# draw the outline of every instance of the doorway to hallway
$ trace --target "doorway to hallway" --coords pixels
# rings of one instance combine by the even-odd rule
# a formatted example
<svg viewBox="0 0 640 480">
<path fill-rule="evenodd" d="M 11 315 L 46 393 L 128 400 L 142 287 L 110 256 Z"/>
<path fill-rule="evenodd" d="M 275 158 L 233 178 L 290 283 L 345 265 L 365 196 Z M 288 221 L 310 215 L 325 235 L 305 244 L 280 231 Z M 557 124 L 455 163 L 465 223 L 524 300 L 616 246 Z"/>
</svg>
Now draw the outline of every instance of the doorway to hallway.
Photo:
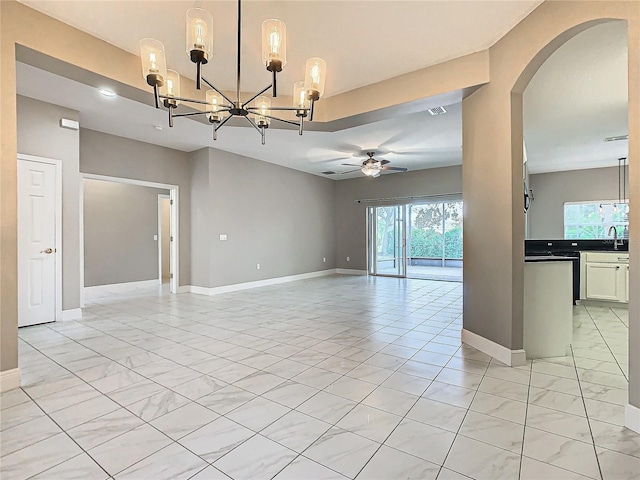
<svg viewBox="0 0 640 480">
<path fill-rule="evenodd" d="M 368 273 L 374 275 L 462 282 L 462 217 L 463 207 L 461 199 L 448 201 L 435 201 L 397 205 L 368 207 L 367 212 L 368 237 L 367 244 Z"/>
</svg>

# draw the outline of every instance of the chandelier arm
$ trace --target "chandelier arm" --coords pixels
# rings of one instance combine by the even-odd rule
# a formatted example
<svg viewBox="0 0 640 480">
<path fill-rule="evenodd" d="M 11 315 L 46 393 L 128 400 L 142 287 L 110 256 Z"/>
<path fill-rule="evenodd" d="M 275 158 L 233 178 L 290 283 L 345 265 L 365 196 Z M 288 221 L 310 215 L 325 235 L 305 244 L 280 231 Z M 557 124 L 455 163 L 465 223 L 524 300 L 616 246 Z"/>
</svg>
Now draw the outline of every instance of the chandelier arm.
<svg viewBox="0 0 640 480">
<path fill-rule="evenodd" d="M 263 131 L 260 128 L 252 119 L 247 116 L 244 117 L 261 135 L 263 135 Z"/>
<path fill-rule="evenodd" d="M 261 114 L 261 116 L 277 121 L 289 124 L 294 125 L 297 127 L 299 127 L 299 123 L 294 121 L 287 120 L 272 116 L 271 115 Z"/>
<path fill-rule="evenodd" d="M 178 117 L 195 116 L 195 115 L 208 114 L 213 113 L 209 111 L 198 111 L 196 112 L 192 112 L 177 114 L 173 114 L 174 118 Z M 221 108 L 216 111 L 217 112 L 227 112 L 231 109 L 226 107 L 225 108 Z"/>
<path fill-rule="evenodd" d="M 307 108 L 287 107 L 269 107 L 269 110 L 274 111 L 303 111 L 307 112 L 311 109 Z M 245 106 L 246 110 L 252 111 L 256 111 L 261 109 L 257 107 L 246 107 Z"/>
<path fill-rule="evenodd" d="M 168 99 L 182 102 L 186 102 L 200 104 L 207 105 L 207 102 L 202 100 L 193 99 L 181 97 L 169 96 L 164 95 L 160 95 L 159 98 L 164 99 Z"/>
<path fill-rule="evenodd" d="M 154 92 L 155 109 L 159 109 L 159 90 L 157 84 L 154 84 L 153 86 Z"/>
<path fill-rule="evenodd" d="M 228 122 L 233 116 L 228 116 L 214 128 L 214 131 L 216 131 L 218 130 Z"/>
<path fill-rule="evenodd" d="M 251 103 L 254 100 L 259 96 L 268 90 L 272 87 L 272 84 L 270 84 L 257 93 L 244 103 L 244 105 Z M 252 108 L 258 108 L 256 107 L 244 107 L 248 110 Z"/>
<path fill-rule="evenodd" d="M 273 87 L 272 97 L 275 98 L 277 97 L 277 71 L 274 69 L 272 73 L 273 75 L 273 79 L 272 83 Z"/>
<path fill-rule="evenodd" d="M 212 84 L 204 77 L 202 77 L 202 81 L 203 81 L 211 88 L 223 97 L 229 104 L 233 105 L 236 103 L 232 100 L 226 95 Z"/>
<path fill-rule="evenodd" d="M 209 113 L 210 112 L 201 111 L 203 112 L 197 111 L 199 112 L 191 112 L 178 114 L 174 114 L 173 116 L 174 118 L 181 117 L 193 116 L 203 114 Z"/>
</svg>

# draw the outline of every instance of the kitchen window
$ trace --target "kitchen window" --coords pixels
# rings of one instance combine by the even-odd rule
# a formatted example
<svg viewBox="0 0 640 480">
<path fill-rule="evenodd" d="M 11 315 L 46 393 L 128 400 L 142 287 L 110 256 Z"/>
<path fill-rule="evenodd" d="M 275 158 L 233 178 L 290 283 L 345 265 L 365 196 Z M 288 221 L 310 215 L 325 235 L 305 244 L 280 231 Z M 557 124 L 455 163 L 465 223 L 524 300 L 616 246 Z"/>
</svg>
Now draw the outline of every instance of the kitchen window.
<svg viewBox="0 0 640 480">
<path fill-rule="evenodd" d="M 568 202 L 564 204 L 564 239 L 602 239 L 611 238 L 608 233 L 610 227 L 615 226 L 618 238 L 628 238 L 628 226 L 629 222 L 628 203 L 620 203 L 616 201 L 591 201 L 587 202 Z"/>
</svg>

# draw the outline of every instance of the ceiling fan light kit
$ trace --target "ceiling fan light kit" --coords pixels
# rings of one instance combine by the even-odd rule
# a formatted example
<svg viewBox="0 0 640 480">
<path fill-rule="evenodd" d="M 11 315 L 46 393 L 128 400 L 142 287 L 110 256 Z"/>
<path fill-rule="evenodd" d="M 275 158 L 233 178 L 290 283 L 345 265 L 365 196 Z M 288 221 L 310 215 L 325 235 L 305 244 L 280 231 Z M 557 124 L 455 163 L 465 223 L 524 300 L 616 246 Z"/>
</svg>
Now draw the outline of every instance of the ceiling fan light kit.
<svg viewBox="0 0 640 480">
<path fill-rule="evenodd" d="M 155 107 L 159 109 L 161 104 L 169 111 L 169 126 L 173 127 L 174 118 L 204 114 L 213 126 L 213 139 L 217 140 L 217 131 L 233 117 L 243 117 L 260 133 L 263 146 L 265 142 L 265 132 L 272 120 L 296 126 L 302 136 L 306 116 L 313 122 L 314 105 L 324 94 L 326 74 L 326 61 L 317 57 L 309 58 L 306 63 L 305 80 L 294 83 L 292 107 L 273 107 L 271 99 L 263 94 L 270 90 L 272 98 L 277 98 L 277 75 L 286 66 L 286 25 L 278 19 L 267 19 L 262 24 L 262 60 L 267 70 L 272 73 L 272 83 L 246 101 L 241 101 L 241 0 L 237 1 L 237 47 L 236 100 L 231 99 L 201 75 L 202 65 L 206 65 L 213 56 L 213 16 L 201 8 L 191 8 L 186 13 L 186 52 L 192 62 L 196 64 L 196 89 L 200 90 L 202 81 L 212 89 L 207 91 L 205 100 L 183 98 L 180 94 L 180 77 L 177 71 L 167 69 L 164 45 L 160 41 L 150 38 L 143 39 L 139 42 L 143 76 L 149 86 L 153 87 Z M 204 106 L 204 111 L 177 114 L 173 111 L 181 102 Z M 298 121 L 283 119 L 273 115 L 277 111 L 293 111 Z"/>
<path fill-rule="evenodd" d="M 375 152 L 366 152 L 367 158 L 360 166 L 353 164 L 342 164 L 345 166 L 350 166 L 359 167 L 358 169 L 345 172 L 341 174 L 348 174 L 360 170 L 363 174 L 374 178 L 380 176 L 382 171 L 393 171 L 406 172 L 408 169 L 404 167 L 392 167 L 387 165 L 389 161 L 384 159 L 378 160 L 374 158 Z"/>
</svg>

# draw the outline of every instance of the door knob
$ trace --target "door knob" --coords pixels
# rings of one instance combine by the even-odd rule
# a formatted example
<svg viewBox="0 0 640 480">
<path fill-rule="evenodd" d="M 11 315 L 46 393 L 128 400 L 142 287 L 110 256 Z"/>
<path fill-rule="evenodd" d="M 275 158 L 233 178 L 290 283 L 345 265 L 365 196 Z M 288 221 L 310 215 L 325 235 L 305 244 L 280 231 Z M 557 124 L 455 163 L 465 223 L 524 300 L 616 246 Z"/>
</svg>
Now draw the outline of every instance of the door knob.
<svg viewBox="0 0 640 480">
<path fill-rule="evenodd" d="M 49 254 L 53 253 L 53 249 L 52 248 L 48 248 L 44 250 L 40 253 L 44 253 Z"/>
</svg>

